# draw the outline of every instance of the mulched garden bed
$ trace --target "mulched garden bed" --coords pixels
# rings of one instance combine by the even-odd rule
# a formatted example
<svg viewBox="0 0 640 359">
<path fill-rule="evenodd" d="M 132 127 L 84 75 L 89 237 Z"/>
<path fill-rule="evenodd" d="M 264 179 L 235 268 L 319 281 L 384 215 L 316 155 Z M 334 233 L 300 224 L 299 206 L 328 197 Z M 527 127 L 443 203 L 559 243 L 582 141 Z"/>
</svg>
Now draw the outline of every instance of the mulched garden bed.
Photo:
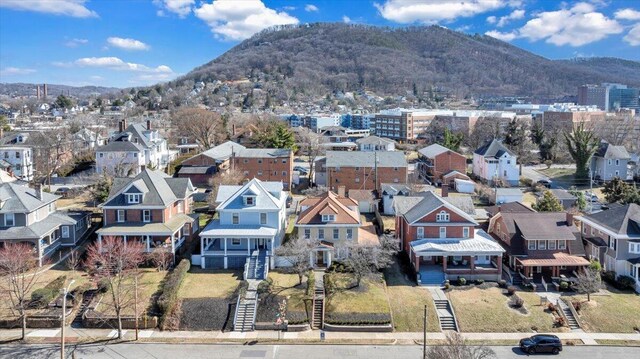
<svg viewBox="0 0 640 359">
<path fill-rule="evenodd" d="M 199 330 L 203 331 L 208 330 L 225 330 L 225 325 L 230 329 L 233 325 L 233 319 L 235 307 L 235 302 L 232 303 L 229 299 L 223 298 L 190 298 L 182 300 L 180 309 L 181 313 L 179 326 L 180 330 Z"/>
</svg>

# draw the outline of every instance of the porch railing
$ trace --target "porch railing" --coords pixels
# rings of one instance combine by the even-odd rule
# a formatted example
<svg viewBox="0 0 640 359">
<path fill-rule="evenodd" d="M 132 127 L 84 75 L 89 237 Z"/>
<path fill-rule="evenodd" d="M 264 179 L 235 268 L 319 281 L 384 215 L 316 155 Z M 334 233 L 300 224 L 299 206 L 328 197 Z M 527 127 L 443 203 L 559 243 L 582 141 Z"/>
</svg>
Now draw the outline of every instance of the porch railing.
<svg viewBox="0 0 640 359">
<path fill-rule="evenodd" d="M 246 281 L 248 276 L 248 272 L 250 259 L 249 256 L 246 260 L 244 267 L 243 276 L 243 280 L 245 280 Z"/>
<path fill-rule="evenodd" d="M 238 313 L 240 306 L 240 302 L 242 294 L 240 294 L 239 296 L 238 294 L 235 310 L 233 322 L 233 327 L 235 331 L 237 327 L 237 319 Z"/>
<path fill-rule="evenodd" d="M 548 290 L 548 285 L 545 280 L 543 275 L 541 278 L 542 287 L 543 286 L 546 293 Z"/>
</svg>

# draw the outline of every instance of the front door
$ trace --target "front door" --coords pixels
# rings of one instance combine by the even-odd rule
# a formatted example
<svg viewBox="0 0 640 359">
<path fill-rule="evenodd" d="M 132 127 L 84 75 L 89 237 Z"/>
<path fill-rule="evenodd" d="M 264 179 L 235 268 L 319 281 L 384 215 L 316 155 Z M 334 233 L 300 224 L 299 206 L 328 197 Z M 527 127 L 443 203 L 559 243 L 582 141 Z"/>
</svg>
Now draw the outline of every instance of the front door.
<svg viewBox="0 0 640 359">
<path fill-rule="evenodd" d="M 319 266 L 324 266 L 324 256 L 325 252 L 323 251 L 317 251 L 316 260 L 317 258 L 316 265 Z"/>
<path fill-rule="evenodd" d="M 259 238 L 258 240 L 257 238 L 257 242 L 256 246 L 258 250 L 262 250 L 266 249 L 266 239 L 264 238 Z"/>
</svg>

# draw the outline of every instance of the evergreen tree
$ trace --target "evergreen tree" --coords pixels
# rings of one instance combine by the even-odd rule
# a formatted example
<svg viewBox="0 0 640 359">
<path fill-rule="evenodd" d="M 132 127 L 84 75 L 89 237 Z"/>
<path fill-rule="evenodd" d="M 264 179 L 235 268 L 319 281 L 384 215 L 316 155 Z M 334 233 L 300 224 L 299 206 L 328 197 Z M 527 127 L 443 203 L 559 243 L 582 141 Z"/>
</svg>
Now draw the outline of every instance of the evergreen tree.
<svg viewBox="0 0 640 359">
<path fill-rule="evenodd" d="M 73 103 L 71 99 L 62 94 L 57 97 L 55 102 L 54 103 L 55 107 L 58 108 L 68 108 L 66 109 L 73 107 Z"/>
<path fill-rule="evenodd" d="M 549 191 L 545 191 L 542 198 L 538 202 L 531 207 L 539 212 L 560 212 L 564 210 L 559 200 Z"/>
<path fill-rule="evenodd" d="M 464 137 L 462 133 L 455 134 L 447 128 L 444 129 L 443 139 L 440 144 L 445 147 L 453 151 L 458 151 L 460 146 L 462 143 Z"/>
<path fill-rule="evenodd" d="M 573 133 L 564 133 L 564 136 L 568 150 L 576 165 L 575 177 L 578 179 L 584 179 L 589 178 L 589 170 L 588 166 L 594 153 L 595 153 L 598 147 L 598 140 L 593 132 L 585 128 L 584 123 L 582 122 L 574 127 Z"/>
<path fill-rule="evenodd" d="M 633 203 L 640 204 L 640 192 L 636 188 L 616 177 L 614 179 L 606 183 L 602 191 L 608 203 Z"/>
</svg>

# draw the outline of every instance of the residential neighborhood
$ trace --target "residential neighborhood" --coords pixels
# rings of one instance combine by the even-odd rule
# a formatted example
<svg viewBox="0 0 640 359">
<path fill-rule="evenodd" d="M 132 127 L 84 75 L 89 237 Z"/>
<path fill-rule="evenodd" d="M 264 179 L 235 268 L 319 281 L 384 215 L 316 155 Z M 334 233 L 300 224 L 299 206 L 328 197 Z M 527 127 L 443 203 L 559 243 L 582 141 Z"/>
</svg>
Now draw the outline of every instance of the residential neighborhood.
<svg viewBox="0 0 640 359">
<path fill-rule="evenodd" d="M 640 81 L 638 57 L 640 9 L 634 2 L 618 2 L 415 1 L 275 3 L 271 0 L 111 2 L 63 0 L 0 1 L 0 249 L 0 358 L 98 357 L 380 358 L 481 359 L 550 354 L 566 357 L 640 358 Z M 37 60 L 24 58 L 24 41 L 44 55 Z M 194 22 L 204 31 L 184 26 Z"/>
</svg>

